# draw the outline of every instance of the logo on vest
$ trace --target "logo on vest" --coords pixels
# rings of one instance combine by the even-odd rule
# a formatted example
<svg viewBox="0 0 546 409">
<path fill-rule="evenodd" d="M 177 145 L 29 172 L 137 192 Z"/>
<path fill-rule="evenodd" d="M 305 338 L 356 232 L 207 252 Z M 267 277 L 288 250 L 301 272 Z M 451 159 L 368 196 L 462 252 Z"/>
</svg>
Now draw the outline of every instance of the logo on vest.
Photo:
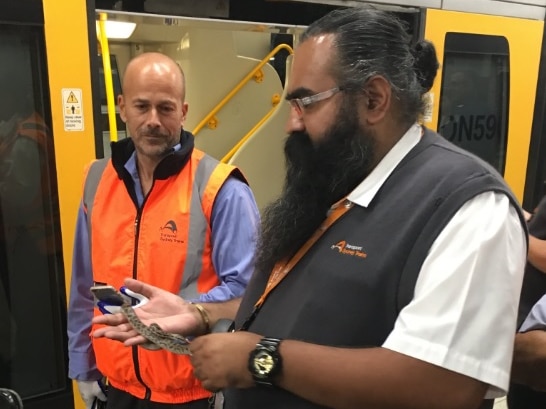
<svg viewBox="0 0 546 409">
<path fill-rule="evenodd" d="M 341 254 L 362 258 L 366 258 L 367 254 L 363 250 L 363 246 L 355 246 L 347 243 L 347 242 L 343 240 L 331 246 L 331 250 L 337 250 Z"/>
<path fill-rule="evenodd" d="M 173 220 L 169 220 L 161 227 L 160 228 L 160 241 L 169 242 L 179 243 L 183 243 L 183 240 L 178 239 L 177 236 L 177 232 L 178 230 L 176 224 Z"/>
</svg>

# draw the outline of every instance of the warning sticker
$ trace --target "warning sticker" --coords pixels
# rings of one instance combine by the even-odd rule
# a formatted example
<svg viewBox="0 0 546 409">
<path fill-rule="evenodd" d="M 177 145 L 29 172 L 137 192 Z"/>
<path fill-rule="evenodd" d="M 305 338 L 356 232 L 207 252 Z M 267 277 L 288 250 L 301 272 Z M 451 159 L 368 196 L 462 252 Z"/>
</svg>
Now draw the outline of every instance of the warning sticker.
<svg viewBox="0 0 546 409">
<path fill-rule="evenodd" d="M 79 103 L 78 99 L 75 96 L 73 91 L 71 91 L 67 99 L 67 103 L 75 103 L 75 104 Z"/>
<path fill-rule="evenodd" d="M 84 122 L 82 104 L 82 89 L 71 88 L 69 89 L 62 89 L 63 112 L 64 126 L 64 131 L 84 131 Z"/>
</svg>

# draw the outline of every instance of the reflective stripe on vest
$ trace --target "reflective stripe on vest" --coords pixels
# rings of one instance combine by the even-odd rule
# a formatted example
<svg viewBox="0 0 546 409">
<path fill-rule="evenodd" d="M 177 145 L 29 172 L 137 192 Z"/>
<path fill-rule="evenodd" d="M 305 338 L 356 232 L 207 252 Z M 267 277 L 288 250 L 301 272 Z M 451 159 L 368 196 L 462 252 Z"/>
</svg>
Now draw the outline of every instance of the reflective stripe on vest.
<svg viewBox="0 0 546 409">
<path fill-rule="evenodd" d="M 85 180 L 83 196 L 83 202 L 87 217 L 88 236 L 89 240 L 88 239 L 90 254 L 92 254 L 91 225 L 93 205 L 98 185 L 109 160 L 110 159 L 103 159 L 97 160 L 90 164 Z"/>
<path fill-rule="evenodd" d="M 195 176 L 190 207 L 190 213 L 189 238 L 188 249 L 184 267 L 183 278 L 179 292 L 180 296 L 185 299 L 195 299 L 199 297 L 199 292 L 197 288 L 198 278 L 203 268 L 202 263 L 203 259 L 202 257 L 206 240 L 207 229 L 210 225 L 210 215 L 206 215 L 202 205 L 207 184 L 219 163 L 217 160 L 205 154 L 199 162 Z"/>
</svg>

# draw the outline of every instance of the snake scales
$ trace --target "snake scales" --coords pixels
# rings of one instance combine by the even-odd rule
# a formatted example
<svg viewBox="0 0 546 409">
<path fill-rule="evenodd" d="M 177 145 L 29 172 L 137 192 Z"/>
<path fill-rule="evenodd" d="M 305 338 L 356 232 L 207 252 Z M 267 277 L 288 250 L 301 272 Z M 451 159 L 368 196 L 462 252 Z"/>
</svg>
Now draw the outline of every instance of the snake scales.
<svg viewBox="0 0 546 409">
<path fill-rule="evenodd" d="M 140 320 L 129 303 L 124 303 L 121 307 L 121 311 L 135 330 L 149 341 L 141 345 L 144 349 L 153 350 L 163 349 L 176 354 L 190 355 L 189 345 L 189 341 L 186 337 L 176 334 L 167 333 L 160 328 L 158 324 L 152 323 L 151 325 L 147 326 Z"/>
</svg>

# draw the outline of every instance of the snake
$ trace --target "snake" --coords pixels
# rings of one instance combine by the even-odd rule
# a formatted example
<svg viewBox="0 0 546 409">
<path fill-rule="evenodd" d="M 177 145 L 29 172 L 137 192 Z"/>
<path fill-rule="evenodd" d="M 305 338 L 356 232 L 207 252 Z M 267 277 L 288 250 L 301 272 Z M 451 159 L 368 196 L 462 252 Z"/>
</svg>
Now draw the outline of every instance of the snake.
<svg viewBox="0 0 546 409">
<path fill-rule="evenodd" d="M 156 350 L 163 349 L 175 354 L 186 355 L 191 355 L 189 348 L 189 340 L 185 337 L 181 335 L 169 333 L 162 330 L 157 323 L 153 323 L 148 326 L 143 323 L 138 317 L 130 304 L 126 302 L 121 305 L 121 311 L 133 328 L 141 335 L 149 341 L 139 346 L 149 350 Z"/>
</svg>

